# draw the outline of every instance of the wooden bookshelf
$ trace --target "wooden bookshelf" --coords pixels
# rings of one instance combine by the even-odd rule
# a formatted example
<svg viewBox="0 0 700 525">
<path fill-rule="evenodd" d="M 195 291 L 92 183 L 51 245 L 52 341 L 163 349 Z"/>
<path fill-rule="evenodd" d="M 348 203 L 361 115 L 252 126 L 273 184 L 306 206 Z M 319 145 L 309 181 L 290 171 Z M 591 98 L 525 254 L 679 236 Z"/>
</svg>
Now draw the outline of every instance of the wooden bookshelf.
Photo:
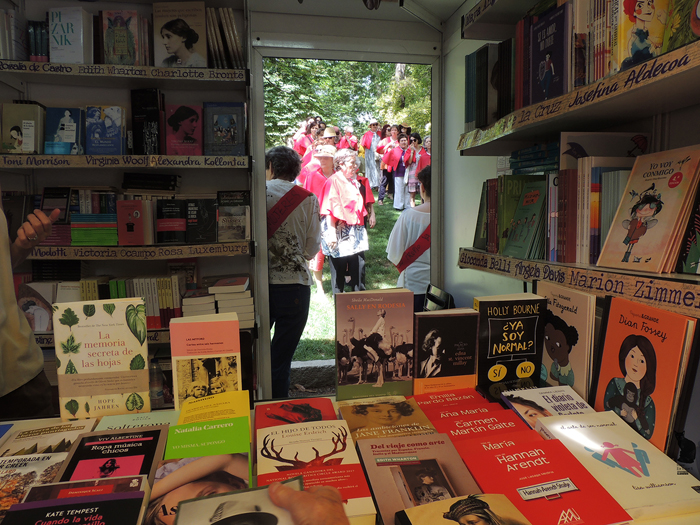
<svg viewBox="0 0 700 525">
<path fill-rule="evenodd" d="M 550 140 L 562 130 L 577 131 L 594 131 L 608 127 L 613 123 L 621 124 L 635 121 L 661 113 L 669 112 L 700 103 L 700 40 L 637 66 L 555 98 L 517 110 L 484 129 L 479 129 L 462 134 L 457 147 L 463 156 L 488 156 L 509 154 L 513 150 Z"/>
<path fill-rule="evenodd" d="M 34 248 L 28 258 L 32 260 L 131 260 L 143 261 L 179 259 L 194 257 L 213 257 L 247 255 L 251 253 L 249 240 L 239 242 L 187 245 L 133 246 L 107 246 L 103 247 L 61 246 L 39 246 Z"/>
<path fill-rule="evenodd" d="M 47 168 L 52 169 L 69 168 L 88 169 L 105 168 L 134 168 L 138 169 L 159 168 L 196 168 L 219 169 L 247 169 L 250 165 L 250 156 L 178 156 L 156 155 L 29 155 L 1 154 L 0 159 L 0 168 L 14 169 L 31 168 Z M 148 189 L 142 191 L 148 194 Z"/>
<path fill-rule="evenodd" d="M 603 297 L 607 295 L 623 298 L 697 318 L 700 307 L 700 275 L 696 276 L 688 274 L 654 274 L 646 272 L 628 273 L 621 270 L 603 268 L 592 265 L 579 265 L 522 259 L 487 253 L 473 248 L 460 248 L 458 266 L 463 269 L 474 269 L 494 274 L 530 282 L 534 280 L 548 281 L 558 285 Z"/>
<path fill-rule="evenodd" d="M 182 90 L 202 89 L 203 85 L 216 89 L 222 89 L 232 82 L 249 83 L 249 72 L 244 69 L 173 68 L 166 68 L 147 66 L 113 65 L 99 64 L 64 64 L 45 62 L 18 61 L 0 60 L 0 81 L 16 89 L 20 89 L 21 83 L 36 82 L 46 84 L 55 84 L 97 87 L 104 87 L 106 80 L 111 87 L 120 88 L 127 87 L 132 88 L 149 87 Z"/>
</svg>

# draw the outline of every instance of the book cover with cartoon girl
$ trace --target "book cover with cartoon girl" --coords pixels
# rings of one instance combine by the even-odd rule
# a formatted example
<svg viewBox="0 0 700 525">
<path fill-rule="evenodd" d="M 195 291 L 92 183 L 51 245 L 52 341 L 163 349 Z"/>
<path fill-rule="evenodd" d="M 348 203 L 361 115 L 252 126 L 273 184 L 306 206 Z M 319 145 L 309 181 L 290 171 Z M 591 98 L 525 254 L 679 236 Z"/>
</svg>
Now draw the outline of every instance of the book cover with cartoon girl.
<svg viewBox="0 0 700 525">
<path fill-rule="evenodd" d="M 617 19 L 612 22 L 617 25 L 617 43 L 613 56 L 612 73 L 631 68 L 645 61 L 658 56 L 662 53 L 664 34 L 668 18 L 667 13 L 669 5 L 669 0 L 620 0 Z"/>
<path fill-rule="evenodd" d="M 615 412 L 634 430 L 662 451 L 667 450 L 669 430 L 672 426 L 678 400 L 676 394 L 680 392 L 695 328 L 695 319 L 616 297 L 610 300 L 599 374 L 593 405 L 596 411 L 610 410 Z"/>
<path fill-rule="evenodd" d="M 593 347 L 596 299 L 594 295 L 542 281 L 537 284 L 537 293 L 547 299 L 547 310 L 545 314 L 544 346 L 540 379 L 541 385 L 554 386 L 568 385 L 584 399 L 588 399 L 590 376 L 590 366 Z"/>
<path fill-rule="evenodd" d="M 694 197 L 698 186 L 698 165 L 700 161 L 700 148 L 692 146 L 637 157 L 631 173 L 623 197 L 614 218 L 597 264 L 598 266 L 659 273 L 673 269 L 682 238 L 681 233 L 689 218 L 691 201 Z"/>
</svg>

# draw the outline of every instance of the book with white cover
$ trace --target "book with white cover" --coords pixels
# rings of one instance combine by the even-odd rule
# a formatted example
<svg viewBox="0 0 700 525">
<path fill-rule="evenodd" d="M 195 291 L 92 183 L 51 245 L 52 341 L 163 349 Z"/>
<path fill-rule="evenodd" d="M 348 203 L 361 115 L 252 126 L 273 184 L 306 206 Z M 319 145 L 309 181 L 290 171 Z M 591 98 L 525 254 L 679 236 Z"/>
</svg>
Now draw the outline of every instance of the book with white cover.
<svg viewBox="0 0 700 525">
<path fill-rule="evenodd" d="M 700 512 L 700 485 L 697 480 L 637 433 L 623 420 L 612 411 L 587 414 L 541 418 L 537 421 L 536 430 L 548 439 L 559 439 L 568 449 L 635 520 L 665 517 Z"/>
<path fill-rule="evenodd" d="M 518 414 L 528 426 L 534 429 L 537 421 L 541 417 L 582 414 L 596 411 L 587 403 L 568 385 L 541 388 L 525 389 L 504 391 L 501 395 L 502 401 Z"/>
</svg>

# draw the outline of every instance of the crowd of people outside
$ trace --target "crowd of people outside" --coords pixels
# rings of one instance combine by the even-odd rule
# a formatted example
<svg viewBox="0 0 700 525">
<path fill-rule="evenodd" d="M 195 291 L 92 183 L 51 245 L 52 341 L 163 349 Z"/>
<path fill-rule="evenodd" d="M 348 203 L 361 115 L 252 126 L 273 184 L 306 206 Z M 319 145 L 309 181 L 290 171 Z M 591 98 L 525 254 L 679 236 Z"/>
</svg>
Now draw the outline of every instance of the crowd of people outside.
<svg viewBox="0 0 700 525">
<path fill-rule="evenodd" d="M 275 331 L 271 343 L 273 397 L 286 397 L 289 389 L 291 361 L 308 319 L 312 283 L 321 301 L 326 299 L 323 284 L 323 270 L 326 259 L 329 263 L 331 294 L 365 290 L 365 254 L 369 249 L 369 231 L 378 224 L 374 206 L 383 204 L 392 199 L 394 208 L 402 212 L 392 229 L 386 248 L 387 258 L 400 271 L 396 287 L 404 287 L 414 292 L 414 310 L 421 311 L 430 275 L 430 237 L 431 143 L 429 135 L 423 138 L 406 125 L 380 125 L 377 120 L 370 120 L 367 131 L 358 139 L 352 126 L 339 127 L 327 124 L 319 117 L 310 117 L 301 124 L 287 146 L 272 147 L 266 154 L 269 287 L 270 291 L 270 321 Z"/>
</svg>

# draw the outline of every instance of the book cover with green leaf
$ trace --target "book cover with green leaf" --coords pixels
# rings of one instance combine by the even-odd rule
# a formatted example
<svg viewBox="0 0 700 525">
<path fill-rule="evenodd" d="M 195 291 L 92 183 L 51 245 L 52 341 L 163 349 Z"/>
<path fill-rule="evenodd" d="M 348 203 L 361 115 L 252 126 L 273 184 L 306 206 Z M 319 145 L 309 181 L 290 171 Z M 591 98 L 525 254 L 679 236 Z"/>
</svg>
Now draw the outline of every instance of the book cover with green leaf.
<svg viewBox="0 0 700 525">
<path fill-rule="evenodd" d="M 65 420 L 89 418 L 108 415 L 150 412 L 149 381 L 147 365 L 148 357 L 145 303 L 142 298 L 128 298 L 53 304 L 54 335 L 56 350 L 56 365 L 58 373 L 59 405 L 61 418 Z"/>
</svg>

